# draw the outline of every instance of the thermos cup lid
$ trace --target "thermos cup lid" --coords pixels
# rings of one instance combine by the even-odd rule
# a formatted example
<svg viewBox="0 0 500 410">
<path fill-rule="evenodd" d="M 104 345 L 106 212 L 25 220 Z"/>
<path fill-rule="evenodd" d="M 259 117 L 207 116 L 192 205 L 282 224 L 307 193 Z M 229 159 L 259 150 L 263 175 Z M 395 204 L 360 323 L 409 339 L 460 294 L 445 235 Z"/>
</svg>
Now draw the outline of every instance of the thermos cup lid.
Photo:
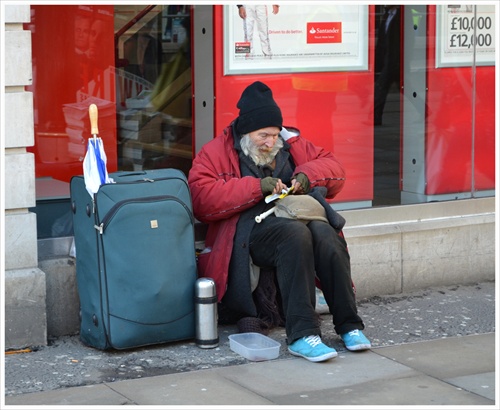
<svg viewBox="0 0 500 410">
<path fill-rule="evenodd" d="M 200 298 L 211 297 L 215 296 L 216 292 L 216 289 L 214 280 L 210 278 L 199 278 L 198 280 L 197 278 L 195 289 L 196 297 Z"/>
</svg>

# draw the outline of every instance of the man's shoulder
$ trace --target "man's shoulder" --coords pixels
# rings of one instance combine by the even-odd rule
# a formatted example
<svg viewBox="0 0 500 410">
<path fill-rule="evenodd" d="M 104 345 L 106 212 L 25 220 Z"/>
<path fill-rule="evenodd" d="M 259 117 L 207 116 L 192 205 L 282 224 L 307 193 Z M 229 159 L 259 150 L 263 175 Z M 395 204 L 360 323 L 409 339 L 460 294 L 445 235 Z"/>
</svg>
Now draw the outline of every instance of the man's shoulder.
<svg viewBox="0 0 500 410">
<path fill-rule="evenodd" d="M 226 128 L 222 132 L 206 143 L 203 146 L 201 150 L 204 151 L 212 152 L 221 150 L 229 144 L 231 147 L 233 144 L 233 137 L 230 128 Z"/>
<path fill-rule="evenodd" d="M 229 142 L 227 141 L 233 141 L 233 137 L 232 128 L 231 126 L 228 126 L 211 141 L 214 144 L 225 144 Z"/>
<path fill-rule="evenodd" d="M 291 139 L 293 139 L 300 136 L 300 132 L 298 128 L 288 126 L 286 127 L 282 127 L 280 134 L 283 139 L 284 140 L 288 142 Z"/>
</svg>

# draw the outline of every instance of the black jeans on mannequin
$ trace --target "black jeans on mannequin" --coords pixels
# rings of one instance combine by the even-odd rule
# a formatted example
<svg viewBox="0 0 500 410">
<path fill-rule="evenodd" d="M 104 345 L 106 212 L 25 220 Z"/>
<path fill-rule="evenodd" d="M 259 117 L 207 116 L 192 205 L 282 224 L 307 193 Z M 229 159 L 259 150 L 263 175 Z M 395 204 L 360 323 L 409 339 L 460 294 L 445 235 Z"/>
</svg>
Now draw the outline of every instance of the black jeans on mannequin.
<svg viewBox="0 0 500 410">
<path fill-rule="evenodd" d="M 336 333 L 341 334 L 357 329 L 364 329 L 363 320 L 358 316 L 350 270 L 350 259 L 344 238 L 330 225 L 321 221 L 311 221 L 307 224 L 292 219 L 270 216 L 254 226 L 250 238 L 250 253 L 254 264 L 264 268 L 275 268 L 284 310 L 288 343 L 305 336 L 321 334 L 315 311 L 315 275 L 319 279 L 323 293 L 333 319 Z"/>
</svg>

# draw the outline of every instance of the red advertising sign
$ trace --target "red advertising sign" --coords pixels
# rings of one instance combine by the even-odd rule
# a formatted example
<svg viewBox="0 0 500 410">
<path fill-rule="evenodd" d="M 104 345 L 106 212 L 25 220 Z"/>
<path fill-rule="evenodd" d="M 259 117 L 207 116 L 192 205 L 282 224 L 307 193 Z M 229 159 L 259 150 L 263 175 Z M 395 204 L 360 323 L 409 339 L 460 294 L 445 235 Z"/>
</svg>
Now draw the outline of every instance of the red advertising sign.
<svg viewBox="0 0 500 410">
<path fill-rule="evenodd" d="M 307 22 L 307 44 L 316 43 L 342 43 L 342 22 Z"/>
</svg>

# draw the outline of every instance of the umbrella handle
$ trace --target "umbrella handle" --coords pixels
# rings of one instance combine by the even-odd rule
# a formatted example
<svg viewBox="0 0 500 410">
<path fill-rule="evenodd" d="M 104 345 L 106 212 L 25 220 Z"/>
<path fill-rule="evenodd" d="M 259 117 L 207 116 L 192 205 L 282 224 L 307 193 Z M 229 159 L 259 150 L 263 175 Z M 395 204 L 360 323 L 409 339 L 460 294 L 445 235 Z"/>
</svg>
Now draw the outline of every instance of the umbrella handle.
<svg viewBox="0 0 500 410">
<path fill-rule="evenodd" d="M 89 107 L 89 115 L 91 127 L 91 134 L 93 135 L 94 139 L 94 141 L 99 133 L 98 128 L 98 110 L 96 105 L 92 103 Z"/>
</svg>

